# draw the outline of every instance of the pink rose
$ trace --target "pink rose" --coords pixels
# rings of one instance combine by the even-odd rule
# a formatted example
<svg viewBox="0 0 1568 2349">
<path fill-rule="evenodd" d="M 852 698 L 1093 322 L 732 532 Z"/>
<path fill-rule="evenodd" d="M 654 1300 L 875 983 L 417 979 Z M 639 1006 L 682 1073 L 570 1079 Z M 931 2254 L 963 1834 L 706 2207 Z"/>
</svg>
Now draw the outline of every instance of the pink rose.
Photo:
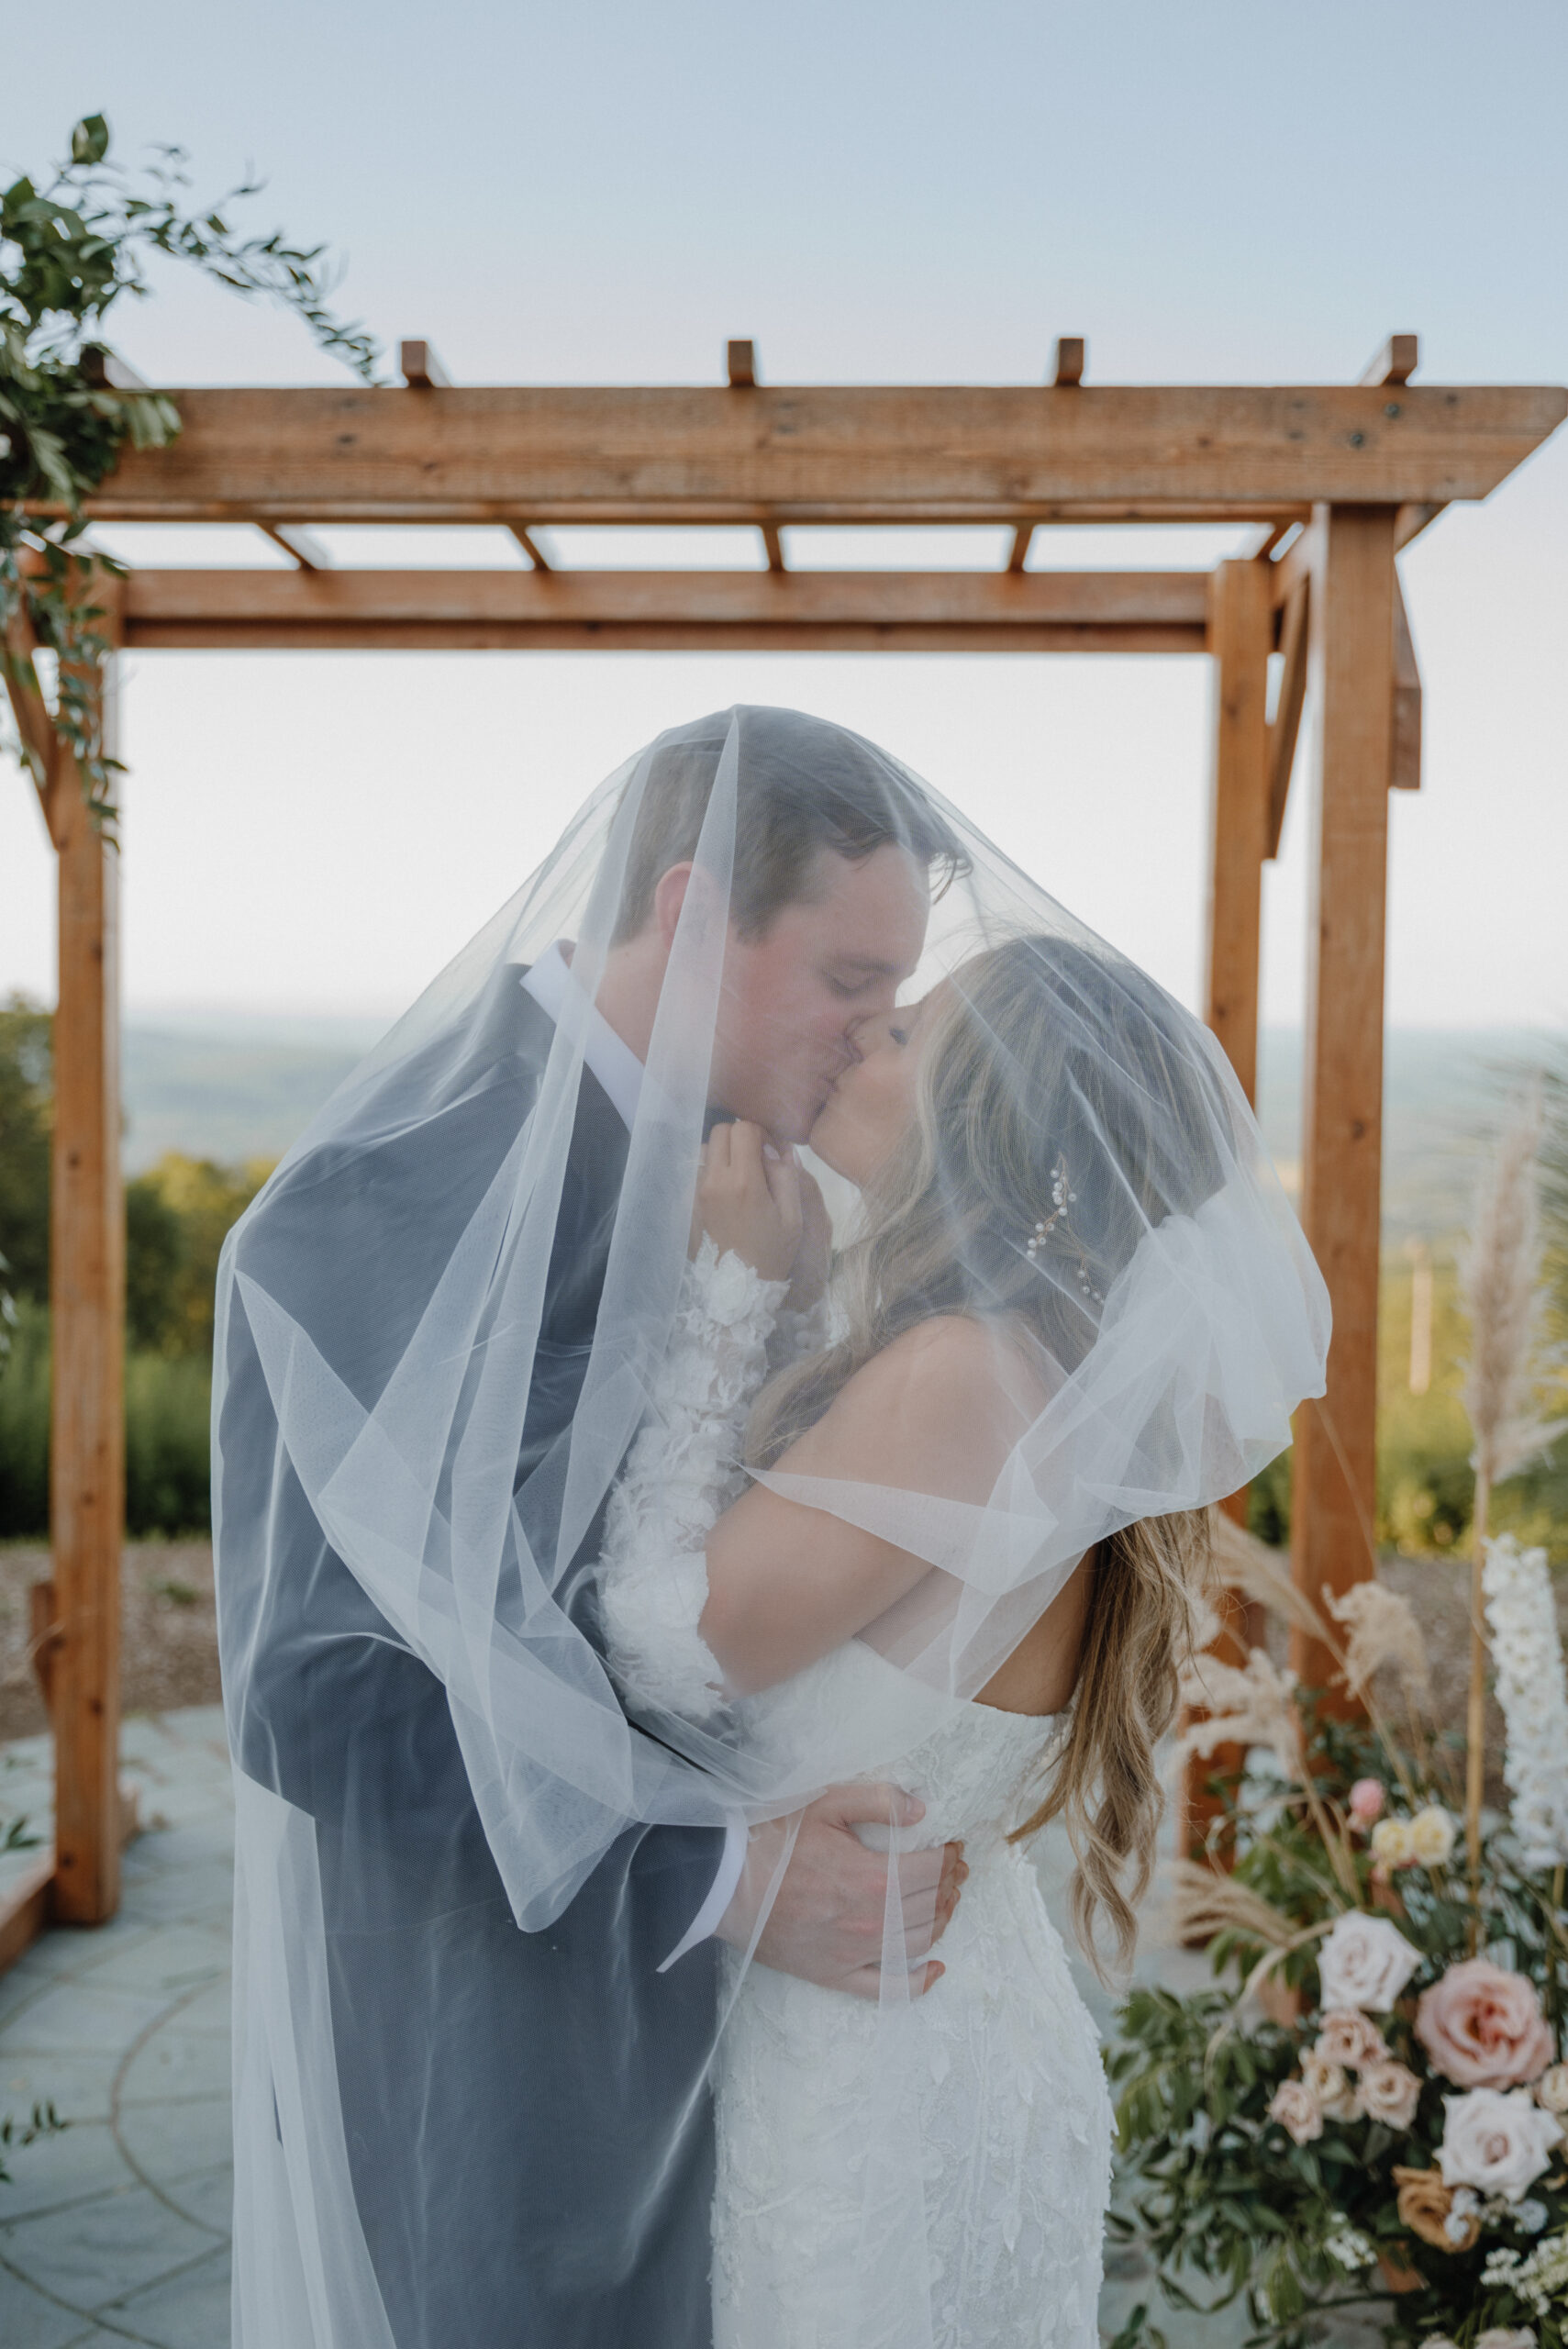
<svg viewBox="0 0 1568 2349">
<path fill-rule="evenodd" d="M 1323 2117 L 1316 2098 L 1302 2079 L 1291 2078 L 1283 2083 L 1274 2094 L 1269 2108 L 1269 2116 L 1280 2123 L 1297 2144 L 1305 2144 L 1321 2136 L 1323 2128 Z"/>
<path fill-rule="evenodd" d="M 1385 2058 L 1387 2051 L 1381 2034 L 1368 2017 L 1355 2009 L 1333 2008 L 1321 2014 L 1319 2032 L 1314 2052 L 1325 2062 L 1354 2072 Z"/>
<path fill-rule="evenodd" d="M 1349 1804 L 1351 1816 L 1356 1824 L 1364 1829 L 1370 1827 L 1380 1816 L 1385 1798 L 1385 1791 L 1382 1783 L 1374 1778 L 1365 1777 L 1355 1782 L 1350 1790 Z"/>
<path fill-rule="evenodd" d="M 1390 2058 L 1369 2065 L 1361 2075 L 1359 2085 L 1360 2100 L 1365 2116 L 1396 2130 L 1408 2129 L 1414 2119 L 1421 2088 L 1420 2078 L 1397 2060 Z"/>
<path fill-rule="evenodd" d="M 1415 2030 L 1436 2071 L 1461 2087 L 1506 2088 L 1535 2079 L 1551 2062 L 1555 2048 L 1534 1987 L 1525 1976 L 1500 1969 L 1485 1958 L 1456 1962 L 1419 1998 Z"/>
</svg>

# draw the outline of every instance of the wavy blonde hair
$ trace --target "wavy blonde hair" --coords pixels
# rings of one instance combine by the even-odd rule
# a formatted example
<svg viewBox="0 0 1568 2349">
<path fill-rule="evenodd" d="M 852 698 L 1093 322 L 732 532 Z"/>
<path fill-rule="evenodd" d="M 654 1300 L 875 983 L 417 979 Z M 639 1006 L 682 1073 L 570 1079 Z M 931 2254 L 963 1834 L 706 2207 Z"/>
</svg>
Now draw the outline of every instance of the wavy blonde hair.
<svg viewBox="0 0 1568 2349">
<path fill-rule="evenodd" d="M 837 1267 L 847 1327 L 841 1340 L 770 1383 L 758 1398 L 748 1431 L 749 1464 L 771 1468 L 858 1371 L 906 1330 L 940 1314 L 1000 1319 L 1029 1334 L 1070 1374 L 1093 1346 L 1102 1298 L 1147 1230 L 1172 1212 L 1192 1212 L 1223 1179 L 1217 1133 L 1229 1126 L 1224 1097 L 1174 1004 L 1132 964 L 1067 940 L 1040 936 L 1013 939 L 966 963 L 931 1008 L 911 1128 L 863 1190 L 861 1230 Z M 1039 1808 L 1015 1832 L 1016 1841 L 1062 1817 L 1075 1856 L 1070 1904 L 1078 1935 L 1098 1970 L 1095 1929 L 1103 1915 L 1125 1965 L 1136 1943 L 1135 1905 L 1149 1883 L 1163 1801 L 1154 1749 L 1176 1714 L 1178 1664 L 1191 1649 L 1196 1590 L 1208 1567 L 1208 1511 L 1195 1509 L 1141 1520 L 1106 1537 L 1094 1555 L 1071 1729 Z M 1031 1229 L 1051 1219 L 1062 1167 L 1069 1170 L 1073 1202 L 1030 1258 L 1024 1244 Z"/>
</svg>

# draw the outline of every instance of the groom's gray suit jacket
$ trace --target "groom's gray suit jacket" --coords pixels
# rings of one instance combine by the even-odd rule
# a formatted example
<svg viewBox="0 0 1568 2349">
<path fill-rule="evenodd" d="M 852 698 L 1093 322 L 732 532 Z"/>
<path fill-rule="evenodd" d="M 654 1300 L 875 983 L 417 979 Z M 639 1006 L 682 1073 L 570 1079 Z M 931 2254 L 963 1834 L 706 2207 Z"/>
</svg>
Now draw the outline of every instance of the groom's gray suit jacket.
<svg viewBox="0 0 1568 2349">
<path fill-rule="evenodd" d="M 551 1928 L 530 1935 L 516 1927 L 472 1797 L 443 1687 L 392 1631 L 324 1537 L 291 1467 L 275 1482 L 276 1419 L 236 1287 L 221 1424 L 220 1617 L 230 1733 L 239 1768 L 314 1819 L 324 1895 L 336 2056 L 355 2199 L 398 2349 L 700 2349 L 710 2341 L 711 2107 L 701 2078 L 715 2024 L 717 1951 L 709 1943 L 658 1974 L 701 1907 L 721 1863 L 721 1831 L 662 1828 L 626 1834 Z M 408 1131 L 306 1152 L 237 1237 L 236 1264 L 280 1299 L 313 1294 L 312 1324 L 343 1331 L 342 1375 L 370 1394 L 407 1337 L 384 1291 L 366 1295 L 364 1234 L 418 1230 L 421 1243 L 460 1232 L 535 1100 L 553 1030 L 511 966 L 498 974 L 475 1031 L 472 1084 L 450 1088 L 450 1107 Z M 586 1370 L 628 1141 L 623 1123 L 591 1073 L 584 1071 L 525 1429 L 520 1484 L 569 1427 Z M 263 1585 L 262 1548 L 270 1518 L 274 1569 Z"/>
</svg>

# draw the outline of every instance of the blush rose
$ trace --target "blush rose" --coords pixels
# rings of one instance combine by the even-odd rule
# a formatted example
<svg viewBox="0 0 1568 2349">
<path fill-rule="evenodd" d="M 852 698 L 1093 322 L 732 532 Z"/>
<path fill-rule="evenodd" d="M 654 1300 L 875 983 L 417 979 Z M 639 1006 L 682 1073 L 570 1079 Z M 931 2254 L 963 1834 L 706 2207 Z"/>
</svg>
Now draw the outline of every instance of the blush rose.
<svg viewBox="0 0 1568 2349">
<path fill-rule="evenodd" d="M 1460 2087 L 1506 2088 L 1534 2080 L 1551 2065 L 1555 2050 L 1535 1986 L 1520 1974 L 1506 1972 L 1483 1957 L 1457 1962 L 1418 2000 L 1415 2030 L 1436 2071 Z"/>
<path fill-rule="evenodd" d="M 1323 2116 L 1316 2097 L 1302 2079 L 1292 2078 L 1284 2082 L 1276 2091 L 1269 2106 L 1269 2116 L 1281 2124 L 1296 2144 L 1306 2144 L 1321 2136 L 1323 2130 Z"/>
</svg>

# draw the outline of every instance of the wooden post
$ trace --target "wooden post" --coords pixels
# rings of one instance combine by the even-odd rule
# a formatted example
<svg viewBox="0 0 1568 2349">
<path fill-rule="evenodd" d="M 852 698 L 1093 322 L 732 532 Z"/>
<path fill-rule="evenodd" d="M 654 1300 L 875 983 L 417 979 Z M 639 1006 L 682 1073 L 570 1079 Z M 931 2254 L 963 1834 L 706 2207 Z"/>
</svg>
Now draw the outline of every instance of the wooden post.
<svg viewBox="0 0 1568 2349">
<path fill-rule="evenodd" d="M 1301 1220 L 1330 1290 L 1334 1324 L 1325 1401 L 1305 1404 L 1297 1416 L 1291 1543 L 1296 1586 L 1319 1607 L 1325 1584 L 1337 1593 L 1374 1574 L 1375 1447 L 1387 802 L 1392 760 L 1396 511 L 1390 506 L 1319 507 L 1309 615 L 1309 685 L 1315 717 L 1312 775 L 1312 886 L 1304 1066 Z M 1333 1666 L 1322 1645 L 1295 1632 L 1292 1662 L 1306 1683 L 1327 1687 Z"/>
<path fill-rule="evenodd" d="M 1268 665 L 1273 636 L 1271 566 L 1249 558 L 1220 563 L 1211 578 L 1208 635 L 1215 689 L 1205 978 L 1205 1019 L 1225 1049 L 1250 1102 L 1256 1099 L 1261 925 L 1262 868 L 1268 851 L 1269 809 Z M 1202 1845 L 1218 1813 L 1207 1784 L 1215 1772 L 1240 1766 L 1241 1749 L 1225 1747 L 1187 1765 L 1179 1846 L 1189 1853 Z M 1226 1662 L 1241 1665 L 1260 1630 L 1245 1602 L 1231 1592 L 1216 1594 L 1222 1624 L 1212 1652 Z M 1244 1488 L 1222 1505 L 1237 1522 L 1246 1524 L 1247 1495 Z"/>
<path fill-rule="evenodd" d="M 58 1639 L 52 1664 L 56 1777 L 54 1916 L 61 1921 L 94 1925 L 114 1915 L 119 1898 L 120 1812 L 118 1792 L 120 1563 L 124 1521 L 123 1400 L 124 1213 L 120 1170 L 118 857 L 87 816 L 75 763 L 62 747 L 54 800 L 59 868 L 58 1005 L 53 1032 L 54 1108 L 51 1249 L 52 1397 L 51 1524 Z M 106 747 L 113 745 L 113 678 L 107 680 L 104 715 Z M 117 641 L 117 613 L 111 611 L 98 628 Z M 94 600 L 109 603 L 114 583 L 96 583 Z"/>
</svg>

